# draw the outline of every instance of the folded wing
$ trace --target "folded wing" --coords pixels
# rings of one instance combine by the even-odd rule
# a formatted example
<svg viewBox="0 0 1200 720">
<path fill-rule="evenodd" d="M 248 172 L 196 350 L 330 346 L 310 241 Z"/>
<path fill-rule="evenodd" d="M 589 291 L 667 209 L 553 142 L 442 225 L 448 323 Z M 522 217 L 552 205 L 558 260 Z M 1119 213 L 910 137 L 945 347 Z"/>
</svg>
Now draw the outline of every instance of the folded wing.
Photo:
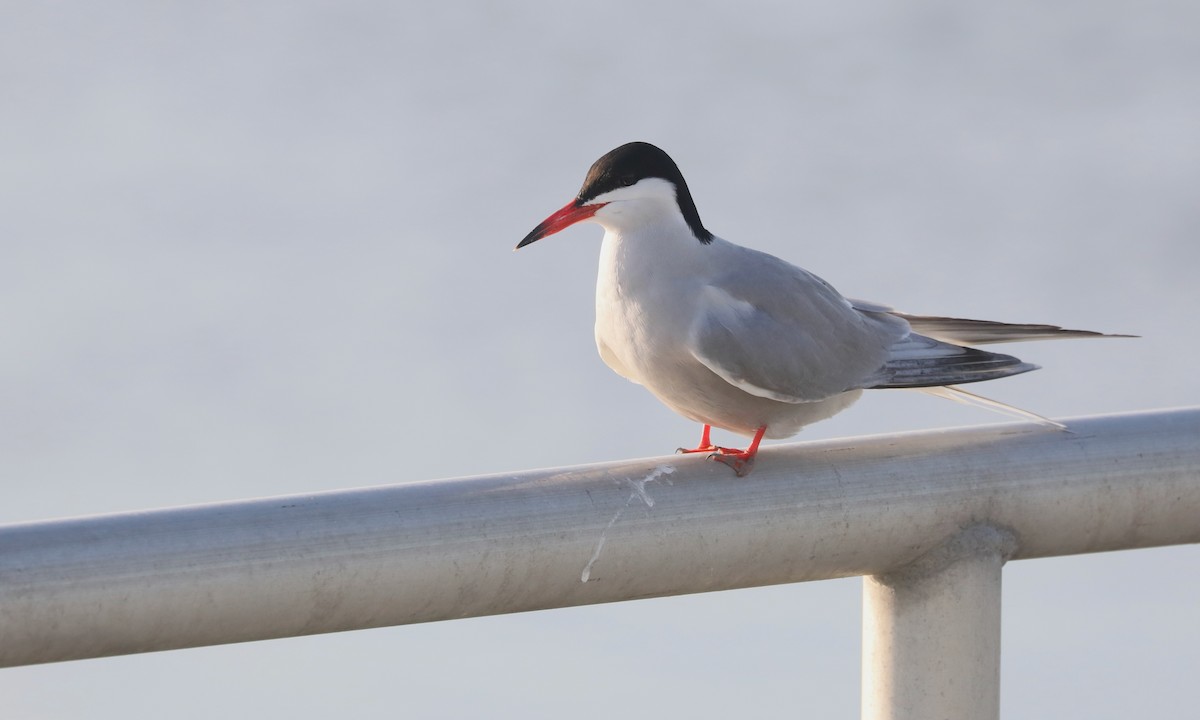
<svg viewBox="0 0 1200 720">
<path fill-rule="evenodd" d="M 691 354 L 715 374 L 751 395 L 792 403 L 814 402 L 848 390 L 879 388 L 933 388 L 992 380 L 1036 370 L 1038 366 L 1009 355 L 984 351 L 967 345 L 1063 338 L 1126 337 L 1040 324 L 1020 324 L 907 314 L 878 304 L 844 298 L 826 282 L 802 269 L 769 259 L 761 261 L 752 252 L 737 275 L 722 276 L 703 290 L 689 339 Z"/>
<path fill-rule="evenodd" d="M 752 395 L 789 403 L 815 402 L 863 386 L 888 361 L 891 346 L 909 334 L 908 323 L 886 314 L 861 313 L 825 282 L 800 269 L 780 263 L 763 263 L 761 268 L 718 279 L 703 290 L 689 335 L 689 350 L 698 361 L 726 381 Z M 756 279 L 752 284 L 745 281 L 746 276 Z"/>
</svg>

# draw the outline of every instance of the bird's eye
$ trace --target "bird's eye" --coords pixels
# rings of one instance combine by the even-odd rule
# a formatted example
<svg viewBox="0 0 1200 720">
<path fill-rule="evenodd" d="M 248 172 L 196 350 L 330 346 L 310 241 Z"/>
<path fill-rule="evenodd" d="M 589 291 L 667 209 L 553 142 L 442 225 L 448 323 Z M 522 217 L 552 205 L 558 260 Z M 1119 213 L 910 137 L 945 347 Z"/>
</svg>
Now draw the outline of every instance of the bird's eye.
<svg viewBox="0 0 1200 720">
<path fill-rule="evenodd" d="M 626 176 L 621 178 L 619 182 L 621 186 L 626 187 L 636 184 L 637 180 L 634 176 Z"/>
</svg>

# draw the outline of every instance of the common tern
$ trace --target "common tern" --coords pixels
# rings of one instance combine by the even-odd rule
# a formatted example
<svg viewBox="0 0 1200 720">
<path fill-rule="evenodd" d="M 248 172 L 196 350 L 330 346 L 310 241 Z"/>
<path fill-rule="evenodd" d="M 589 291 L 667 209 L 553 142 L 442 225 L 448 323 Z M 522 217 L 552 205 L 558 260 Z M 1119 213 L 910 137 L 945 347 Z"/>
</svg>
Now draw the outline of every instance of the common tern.
<svg viewBox="0 0 1200 720">
<path fill-rule="evenodd" d="M 907 314 L 880 304 L 845 298 L 820 277 L 771 255 L 728 242 L 705 229 L 681 170 L 663 150 L 644 142 L 632 142 L 610 151 L 592 165 L 576 198 L 544 220 L 518 244 L 516 250 L 582 221 L 598 222 L 604 229 L 597 283 L 595 337 L 601 359 L 616 373 L 645 387 L 673 411 L 704 426 L 699 445 L 680 452 L 703 453 L 732 467 L 739 477 L 750 472 L 762 438 L 788 438 L 807 425 L 830 417 L 854 403 L 865 389 L 915 388 L 1056 425 L 1053 421 L 952 387 L 1020 374 L 1039 368 L 1015 357 L 967 347 L 989 343 L 1110 335 L 1040 324 L 1018 324 Z M 745 450 L 714 446 L 709 438 L 712 426 L 752 438 Z"/>
</svg>

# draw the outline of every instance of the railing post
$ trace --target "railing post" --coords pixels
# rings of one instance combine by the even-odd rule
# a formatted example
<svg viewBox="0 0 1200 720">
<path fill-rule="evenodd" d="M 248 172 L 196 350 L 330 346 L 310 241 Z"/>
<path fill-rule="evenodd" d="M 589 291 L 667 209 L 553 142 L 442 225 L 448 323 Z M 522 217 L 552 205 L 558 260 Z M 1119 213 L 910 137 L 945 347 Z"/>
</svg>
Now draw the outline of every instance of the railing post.
<svg viewBox="0 0 1200 720">
<path fill-rule="evenodd" d="M 862 712 L 863 720 L 997 720 L 999 716 L 999 688 L 1002 566 L 1017 548 L 1013 533 L 983 524 L 968 528 L 914 562 L 894 572 L 864 577 Z"/>
</svg>

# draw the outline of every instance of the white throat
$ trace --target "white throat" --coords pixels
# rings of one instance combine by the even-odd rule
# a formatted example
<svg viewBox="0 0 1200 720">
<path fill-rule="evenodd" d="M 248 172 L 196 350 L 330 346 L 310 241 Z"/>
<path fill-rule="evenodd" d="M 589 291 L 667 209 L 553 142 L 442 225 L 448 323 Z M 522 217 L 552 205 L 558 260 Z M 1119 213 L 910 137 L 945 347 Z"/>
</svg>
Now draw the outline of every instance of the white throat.
<svg viewBox="0 0 1200 720">
<path fill-rule="evenodd" d="M 606 229 L 605 243 L 636 241 L 644 250 L 663 253 L 695 250 L 700 243 L 687 223 L 677 203 L 674 185 L 666 180 L 655 178 L 646 178 L 629 187 L 621 188 L 596 197 L 593 201 L 607 203 L 591 218 Z"/>
</svg>

